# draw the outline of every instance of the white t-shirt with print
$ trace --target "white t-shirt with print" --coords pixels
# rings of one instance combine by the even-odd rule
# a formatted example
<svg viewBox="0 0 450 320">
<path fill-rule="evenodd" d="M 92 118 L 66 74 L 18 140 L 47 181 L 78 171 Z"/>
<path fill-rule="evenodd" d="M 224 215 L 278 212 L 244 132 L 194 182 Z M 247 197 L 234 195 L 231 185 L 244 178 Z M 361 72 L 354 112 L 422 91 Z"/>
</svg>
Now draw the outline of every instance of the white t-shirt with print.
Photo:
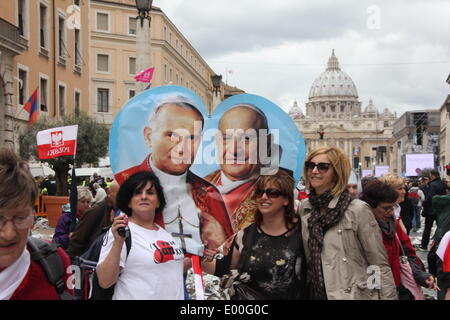
<svg viewBox="0 0 450 320">
<path fill-rule="evenodd" d="M 127 258 L 126 246 L 125 242 L 121 252 L 120 265 L 123 269 L 115 286 L 113 300 L 184 300 L 184 294 L 183 261 L 184 256 L 182 251 L 173 238 L 167 231 L 158 226 L 158 230 L 150 230 L 142 227 L 132 222 L 128 224 L 132 238 L 131 248 Z M 114 240 L 111 230 L 108 233 L 107 243 L 102 248 L 99 259 L 98 264 L 102 263 L 107 256 L 112 247 Z"/>
</svg>

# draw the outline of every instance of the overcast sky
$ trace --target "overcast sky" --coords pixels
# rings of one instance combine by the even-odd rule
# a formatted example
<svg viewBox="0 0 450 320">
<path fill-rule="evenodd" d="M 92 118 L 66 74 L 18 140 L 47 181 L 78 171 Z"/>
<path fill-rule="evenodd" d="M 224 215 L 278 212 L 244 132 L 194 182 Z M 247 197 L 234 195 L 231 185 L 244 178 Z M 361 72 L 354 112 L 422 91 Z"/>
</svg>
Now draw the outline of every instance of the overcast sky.
<svg viewBox="0 0 450 320">
<path fill-rule="evenodd" d="M 354 80 L 363 109 L 371 98 L 380 111 L 387 106 L 399 116 L 406 110 L 439 109 L 450 90 L 450 86 L 445 81 L 450 72 L 450 0 L 367 1 L 363 0 L 318 0 L 314 1 L 296 0 L 259 1 L 255 0 L 154 0 L 154 5 L 160 7 L 216 73 L 223 75 L 223 80 L 250 93 L 262 96 L 274 102 L 287 111 L 296 99 L 303 112 L 313 81 L 325 70 L 327 62 L 333 48 L 343 71 Z M 233 74 L 227 74 L 227 70 L 232 70 Z"/>
</svg>

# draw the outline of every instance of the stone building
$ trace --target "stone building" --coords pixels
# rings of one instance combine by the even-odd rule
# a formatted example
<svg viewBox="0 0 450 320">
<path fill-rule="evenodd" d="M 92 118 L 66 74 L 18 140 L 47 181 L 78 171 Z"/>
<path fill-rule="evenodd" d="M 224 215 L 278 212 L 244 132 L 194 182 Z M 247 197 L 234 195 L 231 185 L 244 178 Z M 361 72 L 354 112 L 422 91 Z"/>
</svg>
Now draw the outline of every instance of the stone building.
<svg viewBox="0 0 450 320">
<path fill-rule="evenodd" d="M 76 110 L 88 111 L 89 81 L 89 67 L 87 61 L 89 46 L 88 12 L 90 3 L 86 1 L 44 0 L 2 0 L 0 4 L 0 39 L 1 65 L 0 74 L 1 78 L 0 107 L 0 145 L 6 143 L 18 148 L 18 139 L 20 130 L 26 127 L 29 114 L 22 108 L 37 87 L 38 88 L 39 116 L 58 117 L 72 113 Z"/>
<path fill-rule="evenodd" d="M 429 154 L 433 153 L 435 158 L 434 167 L 437 167 L 439 150 L 439 141 L 440 119 L 439 110 L 418 110 L 416 111 L 407 111 L 395 121 L 394 126 L 392 146 L 393 146 L 393 166 L 399 174 L 404 173 L 406 169 L 406 154 Z"/>
<path fill-rule="evenodd" d="M 90 86 L 91 95 L 90 100 L 90 114 L 100 121 L 111 124 L 117 114 L 129 99 L 139 92 L 138 87 L 134 79 L 134 75 L 141 70 L 137 70 L 136 35 L 140 22 L 136 20 L 137 12 L 135 0 L 90 0 L 90 63 L 91 67 Z M 148 61 L 155 67 L 151 87 L 173 84 L 188 88 L 200 97 L 210 112 L 214 107 L 211 77 L 214 73 L 207 63 L 185 37 L 160 8 L 153 6 L 150 12 L 151 20 L 150 31 L 151 57 Z M 224 92 L 223 87 L 221 91 L 222 101 Z"/>
<path fill-rule="evenodd" d="M 391 141 L 393 129 L 393 124 L 397 116 L 387 108 L 380 112 L 372 100 L 363 108 L 358 96 L 357 88 L 350 76 L 340 69 L 338 60 L 333 50 L 328 62 L 326 70 L 315 79 L 310 89 L 308 101 L 305 106 L 305 113 L 302 112 L 296 101 L 291 108 L 289 113 L 296 123 L 304 138 L 307 149 L 309 151 L 320 146 L 336 146 L 344 150 L 348 155 L 351 162 L 352 168 L 359 170 L 373 170 L 376 165 L 385 166 L 391 166 Z"/>
</svg>

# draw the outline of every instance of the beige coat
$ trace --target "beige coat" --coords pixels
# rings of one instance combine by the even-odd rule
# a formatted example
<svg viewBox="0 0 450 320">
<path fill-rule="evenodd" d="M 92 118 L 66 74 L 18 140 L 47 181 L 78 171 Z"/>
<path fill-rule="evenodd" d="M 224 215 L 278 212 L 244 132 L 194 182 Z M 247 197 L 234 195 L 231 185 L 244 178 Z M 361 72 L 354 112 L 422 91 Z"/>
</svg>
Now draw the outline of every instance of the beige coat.
<svg viewBox="0 0 450 320">
<path fill-rule="evenodd" d="M 327 230 L 325 234 L 321 257 L 324 280 L 328 300 L 369 300 L 388 299 L 393 300 L 398 298 L 396 289 L 385 248 L 383 244 L 381 231 L 368 204 L 357 199 L 351 202 L 342 219 L 339 223 Z M 306 256 L 308 262 L 310 255 L 308 244 L 309 233 L 307 221 L 311 214 L 312 206 L 307 198 L 299 204 L 298 213 L 301 218 L 303 240 Z M 329 204 L 329 208 L 334 208 L 339 200 L 335 196 Z"/>
</svg>

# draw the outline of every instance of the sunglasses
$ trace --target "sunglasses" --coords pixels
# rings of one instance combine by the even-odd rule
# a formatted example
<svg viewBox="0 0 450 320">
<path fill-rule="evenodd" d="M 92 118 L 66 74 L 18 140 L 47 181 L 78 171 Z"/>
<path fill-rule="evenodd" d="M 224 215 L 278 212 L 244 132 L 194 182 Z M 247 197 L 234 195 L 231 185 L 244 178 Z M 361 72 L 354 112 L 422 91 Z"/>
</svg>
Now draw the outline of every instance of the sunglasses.
<svg viewBox="0 0 450 320">
<path fill-rule="evenodd" d="M 256 188 L 255 193 L 257 197 L 262 197 L 264 193 L 265 193 L 267 197 L 272 198 L 277 198 L 284 195 L 284 193 L 277 189 L 273 188 L 269 188 L 267 189 L 257 189 Z"/>
<path fill-rule="evenodd" d="M 327 172 L 331 165 L 331 163 L 326 163 L 322 162 L 318 163 L 317 164 L 311 161 L 305 161 L 305 168 L 312 171 L 313 170 L 317 167 L 317 169 L 320 173 L 324 173 Z"/>
</svg>

